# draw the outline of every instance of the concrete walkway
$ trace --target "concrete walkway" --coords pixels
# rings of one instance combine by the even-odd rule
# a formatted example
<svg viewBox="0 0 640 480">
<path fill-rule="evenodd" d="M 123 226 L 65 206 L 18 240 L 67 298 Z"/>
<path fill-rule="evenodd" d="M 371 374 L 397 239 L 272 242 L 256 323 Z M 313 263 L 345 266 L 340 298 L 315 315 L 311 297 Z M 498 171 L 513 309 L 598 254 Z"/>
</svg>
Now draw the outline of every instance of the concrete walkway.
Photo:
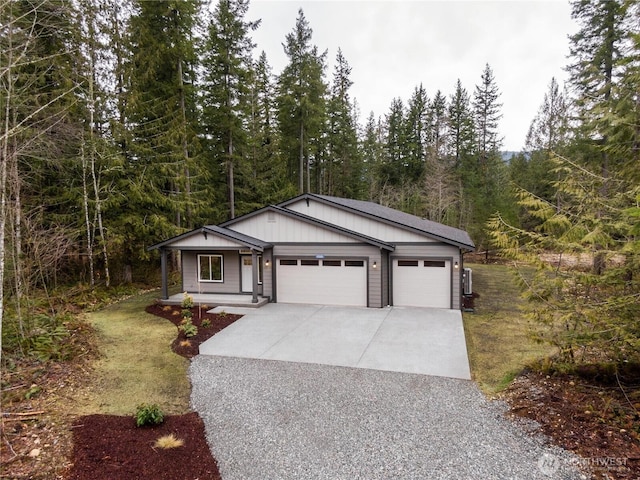
<svg viewBox="0 0 640 480">
<path fill-rule="evenodd" d="M 382 309 L 272 303 L 258 309 L 218 307 L 213 311 L 223 310 L 229 313 L 243 313 L 243 317 L 201 345 L 199 354 L 232 357 L 238 357 L 340 366 L 440 376 L 470 380 L 470 374 L 461 312 L 454 310 L 402 307 L 390 307 Z"/>
</svg>

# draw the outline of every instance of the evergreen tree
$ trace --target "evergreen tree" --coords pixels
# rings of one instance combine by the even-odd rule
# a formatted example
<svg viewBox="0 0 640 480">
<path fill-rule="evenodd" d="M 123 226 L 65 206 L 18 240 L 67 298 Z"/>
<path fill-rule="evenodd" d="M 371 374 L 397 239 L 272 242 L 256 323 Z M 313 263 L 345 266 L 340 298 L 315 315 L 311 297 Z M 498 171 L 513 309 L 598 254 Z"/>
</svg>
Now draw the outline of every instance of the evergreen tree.
<svg viewBox="0 0 640 480">
<path fill-rule="evenodd" d="M 447 155 L 449 127 L 447 100 L 439 89 L 429 105 L 428 112 L 428 117 L 429 121 L 428 130 L 429 134 L 428 139 L 428 144 L 429 156 L 444 160 Z"/>
<path fill-rule="evenodd" d="M 405 111 L 403 103 L 400 98 L 393 98 L 390 110 L 385 119 L 385 157 L 380 166 L 380 172 L 382 184 L 399 185 L 405 177 L 406 159 L 406 147 Z"/>
<path fill-rule="evenodd" d="M 563 154 L 568 144 L 568 127 L 569 117 L 567 100 L 553 77 L 535 118 L 531 123 L 525 144 L 526 153 L 521 153 L 511 160 L 509 167 L 511 180 L 517 188 L 524 189 L 546 200 L 556 203 L 560 208 L 560 199 L 555 183 L 562 178 L 552 173 L 554 169 L 552 160 L 555 155 Z M 535 219 L 528 217 L 525 210 L 521 210 L 521 225 L 533 227 L 536 223 Z"/>
<path fill-rule="evenodd" d="M 424 178 L 425 216 L 430 220 L 453 225 L 457 224 L 457 217 L 458 201 L 460 192 L 454 163 L 448 154 L 448 131 L 449 127 L 447 101 L 442 92 L 438 91 L 429 105 L 428 115 L 429 123 L 428 127 L 429 137 Z"/>
<path fill-rule="evenodd" d="M 632 161 L 637 155 L 630 154 L 630 149 L 624 145 L 637 135 L 634 125 L 623 120 L 622 110 L 628 110 L 630 104 L 627 95 L 620 96 L 617 86 L 625 84 L 625 77 L 628 54 L 633 51 L 633 35 L 626 20 L 630 4 L 616 0 L 601 0 L 593 2 L 577 1 L 572 2 L 572 16 L 580 26 L 579 32 L 571 36 L 570 55 L 572 62 L 569 66 L 570 82 L 575 94 L 574 102 L 577 110 L 578 121 L 575 133 L 577 142 L 572 153 L 586 167 L 598 170 L 603 179 L 601 195 L 605 197 L 616 194 L 620 187 L 614 187 L 615 179 L 620 173 L 637 170 L 637 164 Z M 604 256 L 595 252 L 593 270 L 599 273 L 604 269 Z M 630 109 L 637 111 L 637 89 Z M 632 120 L 633 115 L 625 120 Z"/>
<path fill-rule="evenodd" d="M 487 63 L 481 77 L 481 83 L 475 87 L 473 102 L 475 133 L 475 152 L 476 162 L 466 179 L 470 180 L 464 185 L 466 198 L 471 201 L 473 222 L 467 227 L 479 248 L 485 247 L 488 255 L 488 240 L 485 224 L 491 215 L 499 210 L 511 220 L 514 210 L 508 186 L 506 167 L 502 159 L 500 151 L 502 140 L 499 135 L 498 124 L 501 117 L 501 105 L 499 101 L 500 94 L 492 70 Z"/>
<path fill-rule="evenodd" d="M 0 325 L 7 328 L 6 334 L 20 345 L 25 344 L 38 324 L 35 309 L 30 308 L 31 294 L 37 288 L 46 289 L 56 284 L 64 272 L 70 272 L 77 247 L 82 241 L 82 219 L 77 216 L 81 188 L 77 180 L 80 170 L 76 161 L 82 128 L 79 120 L 82 116 L 84 105 L 80 93 L 80 81 L 77 54 L 77 42 L 80 37 L 76 11 L 71 3 L 52 1 L 42 1 L 35 4 L 24 2 L 3 2 L 0 6 L 0 23 L 2 27 L 0 38 L 0 81 L 3 91 L 0 100 L 2 123 L 0 138 L 0 302 Z M 5 306 L 12 305 L 10 318 L 4 318 Z M 54 313 L 50 324 L 58 327 Z"/>
<path fill-rule="evenodd" d="M 226 180 L 228 212 L 230 218 L 235 218 L 236 202 L 236 166 L 243 161 L 243 157 L 247 155 L 248 143 L 246 132 L 250 109 L 250 85 L 251 55 L 254 45 L 249 36 L 250 32 L 258 27 L 259 22 L 249 22 L 244 19 L 249 6 L 248 0 L 220 0 L 216 6 L 209 23 L 203 63 L 204 79 L 202 91 L 203 103 L 202 122 L 208 143 L 209 162 L 213 167 L 223 166 Z M 249 179 L 245 179 L 245 197 L 252 187 Z"/>
<path fill-rule="evenodd" d="M 125 112 L 129 139 L 126 145 L 126 185 L 129 197 L 123 207 L 126 211 L 121 217 L 120 233 L 126 261 L 145 259 L 148 255 L 144 246 L 176 233 L 182 228 L 194 226 L 195 205 L 191 190 L 191 178 L 197 165 L 194 160 L 198 154 L 197 123 L 194 88 L 197 59 L 193 35 L 200 13 L 200 4 L 196 2 L 176 2 L 164 0 L 155 2 L 138 1 L 129 23 L 129 36 L 131 56 L 126 65 L 126 97 Z M 129 265 L 125 276 L 131 278 Z"/>
<path fill-rule="evenodd" d="M 499 121 L 502 116 L 501 111 L 502 104 L 498 102 L 500 95 L 499 89 L 496 84 L 492 69 L 487 63 L 481 77 L 481 83 L 475 87 L 473 103 L 475 128 L 477 141 L 476 146 L 477 158 L 480 170 L 486 173 L 492 159 L 499 151 L 502 144 L 502 140 L 499 136 L 498 125 Z"/>
<path fill-rule="evenodd" d="M 319 148 L 325 124 L 326 110 L 326 85 L 323 80 L 324 74 L 326 51 L 320 55 L 317 46 L 311 44 L 312 31 L 301 8 L 293 31 L 286 36 L 284 50 L 290 61 L 279 77 L 277 94 L 278 122 L 280 133 L 281 150 L 288 163 L 288 170 L 291 180 L 297 179 L 298 189 L 300 193 L 310 190 L 312 166 L 321 152 Z"/>
<path fill-rule="evenodd" d="M 364 193 L 363 198 L 372 201 L 379 202 L 379 194 L 382 189 L 380 183 L 381 175 L 380 170 L 383 164 L 385 156 L 384 133 L 384 129 L 381 120 L 376 118 L 373 112 L 371 112 L 367 121 L 360 144 L 361 155 L 363 160 L 363 178 L 367 189 Z"/>
<path fill-rule="evenodd" d="M 336 58 L 336 62 L 330 97 L 327 106 L 329 128 L 327 141 L 328 145 L 327 158 L 324 168 L 320 191 L 325 194 L 350 198 L 360 198 L 363 187 L 362 178 L 362 164 L 358 148 L 358 141 L 353 107 L 349 94 L 349 90 L 353 83 L 350 78 L 351 68 L 339 48 Z"/>
<path fill-rule="evenodd" d="M 405 151 L 402 176 L 409 182 L 415 182 L 419 180 L 423 174 L 426 157 L 427 144 L 430 135 L 428 114 L 429 102 L 425 89 L 422 85 L 416 87 L 408 103 L 405 120 L 404 145 L 400 148 Z"/>
<path fill-rule="evenodd" d="M 449 148 L 455 174 L 455 180 L 458 184 L 456 190 L 457 194 L 456 217 L 455 226 L 465 229 L 472 219 L 472 204 L 471 199 L 465 196 L 466 186 L 471 185 L 475 169 L 475 162 L 472 156 L 475 150 L 473 112 L 471 106 L 470 97 L 458 78 L 455 91 L 450 97 L 448 112 L 449 128 L 448 126 Z"/>
<path fill-rule="evenodd" d="M 455 168 L 459 171 L 468 168 L 468 160 L 472 156 L 474 149 L 474 129 L 473 114 L 468 93 L 463 87 L 458 78 L 456 85 L 455 93 L 451 95 L 448 109 L 449 129 L 448 133 L 451 152 L 454 158 Z"/>
<path fill-rule="evenodd" d="M 295 195 L 296 189 L 294 185 L 287 177 L 287 165 L 277 147 L 279 142 L 276 121 L 276 109 L 274 97 L 275 86 L 267 56 L 263 50 L 252 71 L 250 100 L 251 112 L 248 125 L 248 148 L 246 157 L 248 161 L 244 163 L 246 172 L 244 176 L 253 187 L 244 196 L 244 201 L 240 206 L 243 212 L 257 209 L 267 204 L 275 204 Z"/>
</svg>

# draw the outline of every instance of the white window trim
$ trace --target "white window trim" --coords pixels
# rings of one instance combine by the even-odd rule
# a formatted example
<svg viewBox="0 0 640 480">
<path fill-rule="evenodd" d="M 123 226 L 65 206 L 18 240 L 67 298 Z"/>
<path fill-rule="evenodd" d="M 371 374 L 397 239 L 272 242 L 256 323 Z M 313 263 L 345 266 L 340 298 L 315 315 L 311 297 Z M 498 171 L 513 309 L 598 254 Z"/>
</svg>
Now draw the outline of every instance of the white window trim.
<svg viewBox="0 0 640 480">
<path fill-rule="evenodd" d="M 219 254 L 197 254 L 198 276 L 198 283 L 224 283 L 224 260 L 223 255 Z M 200 264 L 201 266 L 201 257 L 208 257 L 210 266 L 209 267 L 210 272 L 212 271 L 211 266 L 211 258 L 216 257 L 220 258 L 220 276 L 221 276 L 220 280 L 215 279 L 211 279 L 207 280 L 202 279 L 201 269 Z"/>
</svg>

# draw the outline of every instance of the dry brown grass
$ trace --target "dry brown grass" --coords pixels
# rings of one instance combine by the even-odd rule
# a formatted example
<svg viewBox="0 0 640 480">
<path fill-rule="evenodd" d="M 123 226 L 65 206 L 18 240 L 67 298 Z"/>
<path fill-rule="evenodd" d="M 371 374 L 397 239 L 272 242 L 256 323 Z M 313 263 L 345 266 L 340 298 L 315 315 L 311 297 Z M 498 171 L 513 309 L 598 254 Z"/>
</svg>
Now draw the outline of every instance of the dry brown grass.
<svg viewBox="0 0 640 480">
<path fill-rule="evenodd" d="M 145 307 L 154 301 L 157 291 L 133 297 L 88 315 L 88 321 L 96 331 L 101 358 L 94 364 L 90 384 L 74 395 L 73 414 L 86 414 L 97 413 L 121 415 L 131 415 L 136 411 L 136 407 L 143 403 L 156 403 L 168 414 L 181 414 L 189 411 L 190 386 L 187 374 L 188 360 L 172 352 L 169 346 L 176 336 L 176 328 L 171 322 L 145 312 Z"/>
<path fill-rule="evenodd" d="M 155 448 L 166 449 L 171 449 L 180 447 L 184 445 L 184 441 L 178 438 L 173 434 L 167 434 L 169 435 L 164 435 L 158 438 L 154 444 Z"/>
</svg>

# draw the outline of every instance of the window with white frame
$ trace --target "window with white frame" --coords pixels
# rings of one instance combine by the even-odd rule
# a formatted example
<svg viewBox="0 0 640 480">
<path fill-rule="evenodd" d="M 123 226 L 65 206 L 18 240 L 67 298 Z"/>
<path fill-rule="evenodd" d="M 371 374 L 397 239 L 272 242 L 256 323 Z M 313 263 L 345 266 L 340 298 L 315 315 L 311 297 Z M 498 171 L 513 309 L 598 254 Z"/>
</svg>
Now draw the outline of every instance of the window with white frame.
<svg viewBox="0 0 640 480">
<path fill-rule="evenodd" d="M 198 255 L 198 277 L 200 282 L 223 282 L 223 255 Z"/>
</svg>

